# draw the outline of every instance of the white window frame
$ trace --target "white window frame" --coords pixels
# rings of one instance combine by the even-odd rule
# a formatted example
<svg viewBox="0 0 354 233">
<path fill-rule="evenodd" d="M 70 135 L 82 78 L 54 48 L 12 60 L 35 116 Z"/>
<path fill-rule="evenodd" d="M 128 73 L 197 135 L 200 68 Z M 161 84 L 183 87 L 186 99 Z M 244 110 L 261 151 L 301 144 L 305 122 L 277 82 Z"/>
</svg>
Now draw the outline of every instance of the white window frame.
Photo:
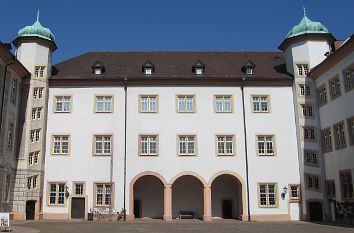
<svg viewBox="0 0 354 233">
<path fill-rule="evenodd" d="M 54 112 L 57 113 L 69 113 L 71 112 L 72 104 L 72 96 L 64 95 L 60 96 L 55 96 L 54 99 L 54 105 L 55 107 Z"/>
<path fill-rule="evenodd" d="M 70 153 L 70 135 L 53 135 L 52 138 L 52 155 L 69 155 Z"/>
<path fill-rule="evenodd" d="M 33 129 L 35 130 L 30 130 L 30 142 L 33 143 L 39 142 L 41 138 L 41 129 Z"/>
<path fill-rule="evenodd" d="M 257 142 L 257 155 L 260 156 L 275 156 L 276 154 L 275 139 L 275 135 L 258 135 L 256 136 Z M 270 138 L 271 140 L 268 139 Z"/>
<path fill-rule="evenodd" d="M 34 74 L 36 75 L 33 75 L 37 78 L 44 78 L 45 74 L 45 72 L 46 66 L 35 66 L 35 70 Z"/>
<path fill-rule="evenodd" d="M 139 95 L 139 112 L 142 113 L 157 113 L 158 111 L 158 96 L 156 95 Z M 146 106 L 146 110 L 145 108 L 144 106 Z"/>
<path fill-rule="evenodd" d="M 214 95 L 215 111 L 217 113 L 232 113 L 233 111 L 233 96 L 231 95 Z M 221 109 L 217 106 L 220 105 L 221 107 Z"/>
<path fill-rule="evenodd" d="M 158 135 L 139 135 L 139 155 L 142 156 L 157 156 L 158 154 L 158 146 L 159 148 L 158 139 Z M 146 153 L 145 151 L 144 147 L 145 149 L 146 147 Z M 153 149 L 154 148 L 156 149 Z"/>
<path fill-rule="evenodd" d="M 66 204 L 66 195 L 65 197 L 66 191 L 66 182 L 48 182 L 48 203 L 47 201 L 48 206 L 65 206 Z M 51 203 L 51 195 L 55 196 L 54 197 L 54 201 L 55 202 Z M 50 189 L 53 187 L 50 185 L 55 185 L 55 190 Z"/>
<path fill-rule="evenodd" d="M 195 95 L 177 95 L 177 112 L 180 113 L 195 113 L 196 105 L 196 99 Z"/>
<path fill-rule="evenodd" d="M 216 135 L 216 152 L 217 156 L 234 156 L 235 154 L 235 136 L 233 135 Z M 231 144 L 231 151 L 228 149 Z M 230 139 L 231 137 L 231 141 Z"/>
<path fill-rule="evenodd" d="M 178 156 L 184 157 L 193 156 L 197 156 L 197 136 L 195 135 L 179 135 L 177 136 L 178 140 Z M 191 145 L 193 145 L 193 149 L 190 150 L 189 147 Z"/>
<path fill-rule="evenodd" d="M 93 138 L 94 138 L 94 142 L 93 149 L 94 149 L 93 154 L 95 156 L 111 156 L 113 152 L 113 136 L 111 135 L 94 135 Z M 99 141 L 96 140 L 100 139 L 99 140 Z M 109 147 L 106 147 L 107 146 Z"/>
<path fill-rule="evenodd" d="M 97 207 L 113 207 L 114 201 L 114 184 L 112 183 L 94 183 L 94 190 L 95 194 L 94 199 L 94 206 Z M 102 186 L 102 192 L 98 192 L 98 186 Z M 98 195 L 102 195 L 102 204 L 100 199 L 100 201 L 99 200 L 99 199 Z M 110 190 L 107 188 L 110 187 Z M 100 203 L 98 203 L 99 201 Z"/>
<path fill-rule="evenodd" d="M 338 149 L 345 148 L 347 144 L 346 141 L 346 135 L 345 131 L 344 120 L 333 125 L 334 138 L 335 144 L 335 148 Z"/>
<path fill-rule="evenodd" d="M 270 111 L 270 96 L 268 95 L 251 95 L 252 105 L 252 111 L 255 113 L 269 113 Z"/>
<path fill-rule="evenodd" d="M 321 191 L 321 179 L 319 175 L 311 174 L 305 174 L 306 182 L 306 188 L 309 190 L 319 192 Z"/>
<path fill-rule="evenodd" d="M 275 183 L 258 183 L 258 199 L 259 207 L 262 208 L 277 208 L 278 206 L 277 184 Z M 273 192 L 270 191 L 271 186 L 273 186 Z M 264 186 L 264 192 L 262 192 L 262 187 L 260 186 Z M 263 202 L 262 199 L 265 198 L 265 203 L 261 203 Z M 271 198 L 275 200 L 271 203 Z"/>
<path fill-rule="evenodd" d="M 96 95 L 95 98 L 95 112 L 98 113 L 112 113 L 113 111 L 113 96 L 111 95 Z M 99 107 L 101 102 L 102 102 L 102 110 L 97 108 Z M 99 101 L 100 98 L 102 98 L 102 101 Z"/>
</svg>

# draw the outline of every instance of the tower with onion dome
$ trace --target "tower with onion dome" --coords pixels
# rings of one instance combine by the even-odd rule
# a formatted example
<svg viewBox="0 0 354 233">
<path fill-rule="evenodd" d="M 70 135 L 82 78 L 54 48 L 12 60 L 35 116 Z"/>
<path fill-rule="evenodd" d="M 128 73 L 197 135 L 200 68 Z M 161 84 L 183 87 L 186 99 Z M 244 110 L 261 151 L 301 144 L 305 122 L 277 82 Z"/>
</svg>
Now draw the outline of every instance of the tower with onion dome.
<svg viewBox="0 0 354 233">
<path fill-rule="evenodd" d="M 48 79 L 51 75 L 52 58 L 52 54 L 57 48 L 53 34 L 49 29 L 42 26 L 39 20 L 39 11 L 36 20 L 31 26 L 27 26 L 19 30 L 17 38 L 12 42 L 16 47 L 16 57 L 26 68 L 31 74 L 31 80 L 23 85 L 21 101 L 20 128 L 20 139 L 19 137 L 20 148 L 18 152 L 18 160 L 16 180 L 13 192 L 13 219 L 40 219 L 43 191 L 44 165 L 44 152 L 45 144 L 48 84 Z"/>
<path fill-rule="evenodd" d="M 321 145 L 321 132 L 318 109 L 316 85 L 312 79 L 308 77 L 308 73 L 316 66 L 326 59 L 333 51 L 333 44 L 335 39 L 326 27 L 322 23 L 313 21 L 308 18 L 306 14 L 306 10 L 304 7 L 304 14 L 299 24 L 293 27 L 287 34 L 284 40 L 279 47 L 285 54 L 287 72 L 294 75 L 293 92 L 294 105 L 296 116 L 297 133 L 299 153 L 299 162 L 300 168 L 302 197 L 300 207 L 302 214 L 298 219 L 307 220 L 324 220 L 326 210 L 330 204 L 325 197 L 325 180 L 320 178 L 324 176 L 325 168 Z"/>
</svg>

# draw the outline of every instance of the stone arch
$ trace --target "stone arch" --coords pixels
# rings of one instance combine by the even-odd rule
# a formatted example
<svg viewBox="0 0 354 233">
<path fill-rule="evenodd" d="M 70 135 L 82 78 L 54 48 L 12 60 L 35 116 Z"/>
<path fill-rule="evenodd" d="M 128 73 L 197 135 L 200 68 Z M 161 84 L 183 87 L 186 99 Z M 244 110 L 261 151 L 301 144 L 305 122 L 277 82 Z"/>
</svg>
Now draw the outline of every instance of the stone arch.
<svg viewBox="0 0 354 233">
<path fill-rule="evenodd" d="M 242 204 L 242 208 L 240 208 L 240 211 L 242 211 L 242 216 L 240 216 L 241 221 L 247 214 L 247 210 L 246 205 L 247 207 L 246 200 L 246 196 L 247 198 L 246 191 L 246 184 L 242 177 L 238 174 L 232 171 L 227 170 L 223 170 L 216 173 L 210 178 L 207 185 L 210 187 L 212 187 L 213 182 L 219 177 L 224 175 L 228 175 L 234 178 L 236 181 L 240 183 L 241 188 L 240 192 L 241 196 L 241 200 L 240 204 Z"/>
<path fill-rule="evenodd" d="M 151 171 L 146 171 L 138 174 L 131 180 L 130 185 L 130 191 L 129 216 L 128 215 L 129 220 L 134 220 L 134 185 L 139 179 L 147 176 L 151 176 L 156 178 L 161 182 L 164 187 L 168 184 L 164 177 L 158 173 Z"/>
<path fill-rule="evenodd" d="M 176 175 L 170 180 L 169 184 L 173 185 L 174 182 L 179 178 L 183 176 L 192 176 L 196 178 L 202 183 L 203 187 L 207 186 L 207 184 L 204 178 L 196 173 L 191 171 L 184 171 L 186 172 L 182 172 Z"/>
</svg>

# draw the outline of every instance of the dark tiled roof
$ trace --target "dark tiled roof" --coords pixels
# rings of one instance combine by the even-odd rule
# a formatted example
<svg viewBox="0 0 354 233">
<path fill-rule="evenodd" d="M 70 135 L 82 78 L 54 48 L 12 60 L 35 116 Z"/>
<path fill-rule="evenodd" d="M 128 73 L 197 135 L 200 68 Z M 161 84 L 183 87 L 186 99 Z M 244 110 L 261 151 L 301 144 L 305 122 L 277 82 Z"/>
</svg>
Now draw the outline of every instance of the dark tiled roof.
<svg viewBox="0 0 354 233">
<path fill-rule="evenodd" d="M 205 71 L 202 76 L 211 78 L 240 77 L 245 75 L 242 71 L 242 66 L 251 60 L 256 66 L 253 77 L 277 79 L 289 79 L 290 75 L 286 71 L 284 56 L 283 52 L 184 52 L 158 51 L 156 52 L 89 52 L 57 64 L 53 68 L 52 79 L 95 79 L 106 78 L 110 79 L 126 77 L 131 78 L 147 77 L 142 72 L 142 65 L 149 59 L 155 66 L 155 71 L 152 77 L 163 78 L 176 78 L 180 77 L 185 78 L 191 77 L 192 78 L 196 76 L 192 71 L 193 65 L 200 60 L 205 64 Z M 99 76 L 92 74 L 92 65 L 96 60 L 100 61 L 105 68 L 105 72 Z"/>
</svg>

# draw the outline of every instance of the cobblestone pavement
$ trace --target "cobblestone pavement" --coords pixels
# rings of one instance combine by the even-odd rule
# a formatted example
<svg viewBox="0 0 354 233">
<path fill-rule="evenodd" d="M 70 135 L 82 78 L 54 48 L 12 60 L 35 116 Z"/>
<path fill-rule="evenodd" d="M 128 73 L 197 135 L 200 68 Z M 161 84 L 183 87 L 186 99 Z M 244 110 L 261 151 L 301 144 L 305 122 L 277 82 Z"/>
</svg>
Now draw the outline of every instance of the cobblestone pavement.
<svg viewBox="0 0 354 233">
<path fill-rule="evenodd" d="M 123 233 L 177 233 L 230 233 L 234 232 L 249 233 L 308 233 L 354 233 L 354 228 L 325 225 L 313 223 L 301 222 L 242 222 L 222 220 L 223 221 L 214 221 L 211 223 L 193 220 L 174 221 L 170 223 L 166 223 L 161 221 L 149 220 L 148 221 L 142 220 L 143 221 L 129 222 L 63 222 L 45 221 L 23 222 L 13 222 L 13 233 L 35 233 L 39 232 L 44 233 L 64 233 L 68 232 L 81 233 L 112 233 L 116 232 Z"/>
</svg>

